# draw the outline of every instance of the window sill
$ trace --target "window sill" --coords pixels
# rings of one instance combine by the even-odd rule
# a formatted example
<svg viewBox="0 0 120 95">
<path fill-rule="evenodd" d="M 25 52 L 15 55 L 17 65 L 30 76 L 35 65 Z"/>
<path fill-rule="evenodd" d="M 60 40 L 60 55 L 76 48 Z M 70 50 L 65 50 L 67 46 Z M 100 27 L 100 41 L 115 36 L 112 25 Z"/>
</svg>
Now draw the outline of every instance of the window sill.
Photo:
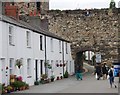
<svg viewBox="0 0 120 95">
<path fill-rule="evenodd" d="M 31 48 L 31 46 L 27 46 L 27 48 Z"/>
<path fill-rule="evenodd" d="M 8 44 L 11 46 L 15 46 L 15 45 L 11 43 L 12 44 Z"/>
</svg>

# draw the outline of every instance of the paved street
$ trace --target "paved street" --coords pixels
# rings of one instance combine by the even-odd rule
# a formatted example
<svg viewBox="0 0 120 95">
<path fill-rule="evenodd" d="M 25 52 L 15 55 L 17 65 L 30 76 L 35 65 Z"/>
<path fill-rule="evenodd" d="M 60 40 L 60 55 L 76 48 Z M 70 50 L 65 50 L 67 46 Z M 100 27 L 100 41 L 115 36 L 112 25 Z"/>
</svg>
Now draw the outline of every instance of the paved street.
<svg viewBox="0 0 120 95">
<path fill-rule="evenodd" d="M 83 75 L 83 80 L 81 81 L 82 80 L 78 80 L 80 81 L 76 80 L 75 76 L 72 76 L 66 79 L 58 80 L 57 81 L 46 84 L 43 84 L 36 86 L 29 87 L 31 88 L 28 90 L 22 91 L 18 93 L 118 93 L 118 88 L 109 88 L 109 85 L 108 80 L 96 80 L 94 76 L 93 74 L 92 76 L 93 68 L 94 67 L 90 67 L 86 65 L 84 66 L 87 68 L 89 72 L 88 72 Z M 118 79 L 115 80 L 116 84 L 118 83 Z"/>
</svg>

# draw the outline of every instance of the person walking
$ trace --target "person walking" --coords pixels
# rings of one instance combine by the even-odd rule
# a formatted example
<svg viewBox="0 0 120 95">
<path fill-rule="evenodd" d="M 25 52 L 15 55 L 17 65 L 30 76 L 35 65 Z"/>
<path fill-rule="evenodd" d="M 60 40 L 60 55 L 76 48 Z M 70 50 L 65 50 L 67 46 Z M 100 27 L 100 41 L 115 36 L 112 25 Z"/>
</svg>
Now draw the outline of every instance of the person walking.
<svg viewBox="0 0 120 95">
<path fill-rule="evenodd" d="M 80 68 L 81 67 L 77 66 L 76 75 L 77 80 L 80 80 L 78 79 L 82 80 L 82 74 L 80 73 L 82 73 Z"/>
<path fill-rule="evenodd" d="M 105 62 L 102 66 L 102 70 L 103 80 L 107 78 L 107 72 L 106 65 Z"/>
<path fill-rule="evenodd" d="M 100 64 L 96 64 L 95 70 L 95 74 L 97 74 L 97 80 L 99 80 L 101 76 L 102 72 L 101 74 L 101 68 Z"/>
<path fill-rule="evenodd" d="M 114 70 L 113 65 L 109 70 L 108 72 L 109 78 L 110 88 L 111 86 L 111 89 L 113 84 L 116 89 L 117 87 L 114 82 Z"/>
</svg>

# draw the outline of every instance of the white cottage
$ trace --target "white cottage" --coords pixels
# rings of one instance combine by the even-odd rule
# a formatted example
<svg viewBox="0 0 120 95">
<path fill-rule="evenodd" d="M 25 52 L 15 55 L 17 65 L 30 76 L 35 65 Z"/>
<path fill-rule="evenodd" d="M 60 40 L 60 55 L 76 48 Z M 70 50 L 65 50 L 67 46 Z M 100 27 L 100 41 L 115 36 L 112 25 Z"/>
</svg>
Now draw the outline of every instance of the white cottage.
<svg viewBox="0 0 120 95">
<path fill-rule="evenodd" d="M 9 84 L 10 75 L 13 74 L 18 76 L 22 76 L 23 80 L 24 81 L 30 85 L 34 85 L 34 83 L 36 80 L 40 80 L 41 74 L 43 74 L 47 73 L 49 78 L 53 73 L 55 76 L 55 78 L 62 76 L 67 69 L 69 73 L 71 76 L 74 72 L 74 62 L 71 56 L 71 54 L 70 43 L 67 41 L 49 32 L 38 28 L 34 26 L 31 26 L 24 22 L 15 20 L 11 18 L 4 16 L 1 15 L 0 18 L 0 83 L 5 83 L 6 85 L 10 85 Z M 22 61 L 22 65 L 19 69 L 16 65 L 16 60 L 18 60 Z M 45 68 L 45 62 L 51 64 L 52 68 L 52 69 Z M 61 63 L 63 65 L 64 62 L 65 66 L 61 66 L 60 67 Z M 57 66 L 58 63 L 59 66 Z"/>
</svg>

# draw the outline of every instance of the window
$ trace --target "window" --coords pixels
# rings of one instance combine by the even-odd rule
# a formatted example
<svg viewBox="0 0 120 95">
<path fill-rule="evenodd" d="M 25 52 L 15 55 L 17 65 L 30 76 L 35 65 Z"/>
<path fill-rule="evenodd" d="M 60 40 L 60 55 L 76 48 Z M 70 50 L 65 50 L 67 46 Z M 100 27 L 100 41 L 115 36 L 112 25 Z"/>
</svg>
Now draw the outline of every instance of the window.
<svg viewBox="0 0 120 95">
<path fill-rule="evenodd" d="M 49 48 L 51 48 L 51 52 L 53 52 L 53 37 L 52 39 L 51 37 L 50 42 L 51 47 Z"/>
<path fill-rule="evenodd" d="M 27 59 L 27 75 L 31 75 L 31 59 Z"/>
<path fill-rule="evenodd" d="M 40 65 L 41 63 L 40 68 L 41 68 L 40 71 L 41 76 L 43 73 L 43 60 L 40 60 Z"/>
<path fill-rule="evenodd" d="M 68 54 L 68 46 L 66 41 L 66 54 Z"/>
<path fill-rule="evenodd" d="M 9 26 L 9 43 L 10 45 L 14 45 L 14 33 L 13 26 Z"/>
<path fill-rule="evenodd" d="M 59 41 L 59 51 L 61 54 L 61 41 Z"/>
<path fill-rule="evenodd" d="M 27 47 L 31 47 L 31 33 L 28 31 L 26 31 L 26 35 L 27 43 Z"/>
<path fill-rule="evenodd" d="M 43 50 L 43 36 L 40 36 L 40 50 Z"/>
<path fill-rule="evenodd" d="M 12 58 L 10 58 L 9 63 L 9 72 L 10 74 L 14 74 L 14 59 Z"/>
</svg>

